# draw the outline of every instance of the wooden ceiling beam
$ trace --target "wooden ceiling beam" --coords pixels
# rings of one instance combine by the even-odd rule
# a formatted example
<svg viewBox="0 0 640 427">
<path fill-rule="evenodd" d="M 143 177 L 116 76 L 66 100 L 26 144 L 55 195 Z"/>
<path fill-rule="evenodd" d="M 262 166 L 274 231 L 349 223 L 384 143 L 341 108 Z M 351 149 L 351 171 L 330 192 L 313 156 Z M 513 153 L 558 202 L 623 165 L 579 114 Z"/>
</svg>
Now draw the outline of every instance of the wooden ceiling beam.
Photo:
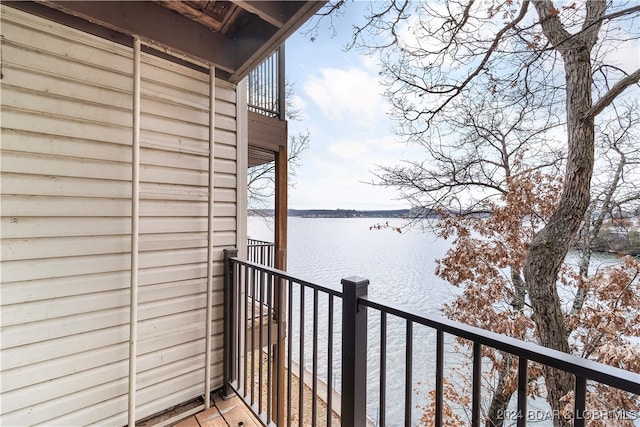
<svg viewBox="0 0 640 427">
<path fill-rule="evenodd" d="M 133 36 L 137 36 L 151 45 L 156 45 L 198 60 L 212 64 L 219 68 L 232 74 L 237 73 L 237 41 L 229 38 L 166 8 L 152 2 L 122 1 L 48 1 L 42 3 L 68 14 L 82 18 L 107 28 Z"/>
<path fill-rule="evenodd" d="M 232 0 L 230 1 L 248 12 L 253 13 L 277 28 L 281 28 L 285 22 L 285 9 L 282 1 L 259 1 L 237 0 Z"/>
</svg>

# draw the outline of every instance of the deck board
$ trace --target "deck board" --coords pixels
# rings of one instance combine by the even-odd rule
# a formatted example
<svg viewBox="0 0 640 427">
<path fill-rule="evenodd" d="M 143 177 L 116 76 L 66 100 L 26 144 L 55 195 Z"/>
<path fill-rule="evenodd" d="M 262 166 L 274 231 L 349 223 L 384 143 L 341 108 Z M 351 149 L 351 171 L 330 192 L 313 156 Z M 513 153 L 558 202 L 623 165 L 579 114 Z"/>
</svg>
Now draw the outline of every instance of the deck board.
<svg viewBox="0 0 640 427">
<path fill-rule="evenodd" d="M 254 415 L 247 409 L 245 405 L 237 395 L 225 401 L 220 395 L 215 395 L 212 407 L 188 418 L 175 425 L 175 427 L 226 427 L 230 426 L 257 427 L 261 425 L 256 419 Z"/>
</svg>

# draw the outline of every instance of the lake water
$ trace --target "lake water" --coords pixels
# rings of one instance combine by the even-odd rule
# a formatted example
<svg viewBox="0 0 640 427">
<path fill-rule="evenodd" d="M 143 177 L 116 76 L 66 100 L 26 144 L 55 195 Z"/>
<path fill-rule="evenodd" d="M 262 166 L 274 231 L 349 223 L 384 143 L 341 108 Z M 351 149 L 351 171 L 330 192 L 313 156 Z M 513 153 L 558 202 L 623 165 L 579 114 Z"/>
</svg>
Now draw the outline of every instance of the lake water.
<svg viewBox="0 0 640 427">
<path fill-rule="evenodd" d="M 398 233 L 390 229 L 370 230 L 371 225 L 388 222 L 394 226 L 404 226 L 404 220 L 361 218 L 325 219 L 290 217 L 288 225 L 288 272 L 294 276 L 307 281 L 341 290 L 340 280 L 346 277 L 359 276 L 370 280 L 368 295 L 375 300 L 400 305 L 430 314 L 439 314 L 440 307 L 455 298 L 457 289 L 435 275 L 435 260 L 443 257 L 450 246 L 449 242 L 439 239 L 432 233 L 419 230 L 411 230 Z M 405 321 L 390 318 L 387 327 L 387 384 L 386 416 L 388 426 L 403 425 L 405 364 Z M 426 394 L 435 385 L 435 333 L 417 324 L 414 328 L 412 403 L 413 409 L 412 420 L 414 425 L 424 411 L 417 407 L 426 405 Z M 367 414 L 374 422 L 379 418 L 378 389 L 379 359 L 379 315 L 369 313 L 369 363 L 368 367 Z M 248 234 L 250 238 L 273 241 L 273 227 L 261 218 L 249 217 Z M 445 359 L 445 370 L 466 369 L 462 366 L 469 361 L 455 352 L 453 340 L 449 339 Z M 336 322 L 336 336 L 333 350 L 334 370 L 340 373 L 340 329 Z M 320 297 L 320 323 L 327 322 L 327 300 Z M 311 329 L 312 319 L 309 314 L 305 319 L 305 342 L 311 342 Z M 530 410 L 547 411 L 546 403 L 539 400 L 530 403 Z M 326 331 L 322 329 L 318 332 L 320 352 L 327 346 Z M 326 379 L 326 358 L 319 356 L 319 369 L 320 378 Z M 311 348 L 305 350 L 304 364 L 307 369 L 312 369 Z M 313 307 L 312 292 L 306 292 L 305 307 Z M 298 336 L 299 319 L 292 321 L 294 338 Z M 538 420 L 529 424 L 539 426 L 551 425 L 549 420 Z M 298 305 L 299 294 L 295 292 L 292 299 L 294 311 Z M 616 262 L 610 257 L 603 257 L 599 262 Z M 293 359 L 300 360 L 299 351 L 294 350 Z M 457 386 L 470 388 L 470 383 Z M 341 311 L 337 307 L 336 317 Z"/>
<path fill-rule="evenodd" d="M 370 226 L 388 221 L 390 225 L 403 226 L 405 221 L 398 219 L 349 218 L 325 219 L 290 217 L 288 225 L 288 262 L 287 271 L 298 278 L 329 287 L 341 289 L 340 280 L 347 277 L 359 276 L 370 280 L 368 295 L 377 300 L 406 306 L 427 313 L 438 313 L 442 304 L 455 298 L 454 288 L 434 274 L 435 260 L 444 256 L 450 244 L 430 233 L 413 230 L 398 233 L 390 229 L 370 230 Z M 387 326 L 388 372 L 387 399 L 387 426 L 402 425 L 404 394 L 405 321 L 390 318 Z M 432 382 L 435 369 L 435 334 L 425 328 L 416 327 L 414 331 L 414 389 L 425 388 Z M 368 416 L 375 421 L 378 416 L 378 390 L 377 381 L 379 370 L 378 356 L 379 336 L 374 332 L 369 334 L 369 344 L 371 363 L 368 368 Z M 248 227 L 249 238 L 273 241 L 272 225 L 261 218 L 250 217 Z M 369 316 L 370 331 L 379 331 L 379 316 Z M 334 370 L 340 371 L 340 352 L 337 344 L 334 349 Z M 305 365 L 309 370 L 312 365 L 310 349 L 305 355 Z M 425 405 L 424 397 L 415 395 L 412 403 Z M 320 376 L 326 375 L 326 364 L 320 360 Z M 305 306 L 310 307 L 312 303 L 310 291 L 305 298 Z M 326 338 L 320 330 L 319 343 L 325 342 Z M 412 418 L 417 419 L 422 412 L 416 409 Z M 293 358 L 299 360 L 299 353 L 294 351 Z M 311 325 L 311 319 L 307 319 L 304 325 Z M 298 295 L 294 294 L 294 311 L 296 307 L 295 301 Z M 327 302 L 321 299 L 320 308 Z M 321 309 L 321 323 L 325 314 Z M 417 381 L 426 383 L 422 388 Z M 294 320 L 294 328 L 300 323 Z"/>
</svg>

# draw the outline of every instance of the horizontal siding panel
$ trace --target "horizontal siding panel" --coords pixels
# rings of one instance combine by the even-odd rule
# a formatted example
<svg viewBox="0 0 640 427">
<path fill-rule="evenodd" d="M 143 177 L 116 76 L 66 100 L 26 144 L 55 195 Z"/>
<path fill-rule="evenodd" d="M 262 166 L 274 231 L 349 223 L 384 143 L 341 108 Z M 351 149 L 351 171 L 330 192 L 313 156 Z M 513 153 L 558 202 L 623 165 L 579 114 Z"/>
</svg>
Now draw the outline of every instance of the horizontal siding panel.
<svg viewBox="0 0 640 427">
<path fill-rule="evenodd" d="M 63 197 L 4 195 L 2 200 L 3 216 L 14 217 L 30 216 L 41 217 L 46 214 L 55 217 L 70 217 L 74 216 L 85 217 L 106 217 L 129 216 L 131 211 L 131 201 L 127 199 Z M 184 216 L 192 216 L 194 212 L 202 210 L 200 206 L 185 206 Z"/>
<path fill-rule="evenodd" d="M 141 111 L 146 114 L 166 118 L 180 118 L 183 122 L 206 127 L 208 128 L 209 124 L 208 99 L 206 97 L 207 104 L 203 106 L 187 106 L 173 100 L 169 102 L 166 100 L 147 97 L 142 97 L 141 102 Z"/>
<path fill-rule="evenodd" d="M 3 239 L 19 239 L 78 236 L 91 236 L 130 235 L 131 229 L 131 218 L 119 217 L 42 217 L 2 217 L 0 224 Z"/>
<path fill-rule="evenodd" d="M 191 384 L 189 379 L 185 381 L 165 383 L 163 386 L 158 386 L 157 390 L 154 390 L 154 394 L 158 394 L 161 396 L 155 399 L 152 394 L 150 397 L 141 396 L 140 401 L 144 397 L 144 400 L 149 402 L 142 404 L 137 409 L 136 413 L 138 418 L 147 417 L 163 411 L 170 407 L 175 406 L 176 402 L 183 403 L 194 399 L 203 395 L 204 387 L 202 383 Z M 174 389 L 171 395 L 163 394 L 162 390 L 170 386 Z M 176 388 L 185 384 L 189 385 L 183 389 Z"/>
<path fill-rule="evenodd" d="M 19 281 L 25 281 L 49 278 L 114 272 L 119 271 L 127 271 L 130 267 L 130 254 L 113 254 L 111 255 L 96 255 L 68 258 L 52 258 L 40 260 L 28 260 L 10 261 L 2 262 L 3 283 Z"/>
<path fill-rule="evenodd" d="M 127 324 L 129 320 L 129 314 L 128 299 L 122 298 L 122 306 L 89 313 L 75 313 L 71 316 L 49 319 L 12 326 L 3 327 L 1 348 L 5 349 L 27 345 L 60 338 L 89 333 L 95 330 L 105 329 Z"/>
<path fill-rule="evenodd" d="M 171 152 L 193 154 L 206 157 L 208 160 L 209 146 L 209 140 L 195 139 L 185 137 L 181 137 L 177 144 L 175 136 L 162 133 L 148 129 L 140 131 L 140 140 L 141 150 L 149 149 L 158 150 L 165 152 Z"/>
<path fill-rule="evenodd" d="M 145 234 L 175 233 L 186 232 L 207 232 L 208 228 L 207 226 L 208 222 L 207 218 L 201 217 L 190 218 L 186 217 L 168 217 L 146 216 L 140 218 L 140 228 L 141 240 Z"/>
<path fill-rule="evenodd" d="M 181 88 L 174 86 L 169 86 L 165 83 L 149 80 L 146 76 L 142 78 L 141 91 L 141 95 L 148 99 L 154 99 L 165 102 L 208 111 L 209 105 L 209 98 L 200 93 L 182 90 Z"/>
<path fill-rule="evenodd" d="M 202 217 L 196 218 L 170 217 L 161 217 L 147 216 L 140 219 L 140 231 L 141 235 L 152 234 L 190 232 L 207 232 L 207 218 Z M 217 216 L 214 221 L 214 231 L 235 231 L 236 224 L 236 220 L 235 216 L 226 216 L 228 217 Z M 218 210 L 218 205 L 214 208 L 216 215 L 221 214 Z M 142 239 L 146 238 L 143 235 Z"/>
<path fill-rule="evenodd" d="M 235 190 L 237 185 L 236 175 L 216 173 L 214 177 L 214 181 L 215 187 L 220 188 L 231 188 Z"/>
<path fill-rule="evenodd" d="M 129 252 L 131 247 L 131 235 L 112 235 L 110 236 L 55 237 L 51 238 L 9 239 L 3 238 L 1 244 L 3 261 L 11 261 L 52 258 L 80 256 L 107 254 L 117 254 Z"/>
<path fill-rule="evenodd" d="M 205 347 L 205 339 L 203 337 L 196 340 L 183 343 L 173 346 L 167 347 L 161 352 L 156 352 L 148 353 L 138 358 L 137 364 L 138 372 L 141 377 L 144 373 L 148 377 L 152 375 L 156 367 L 161 365 L 163 362 L 170 363 L 186 359 L 195 355 L 204 359 Z M 203 366 L 202 361 L 198 365 Z"/>
<path fill-rule="evenodd" d="M 193 139 L 199 139 L 207 142 L 209 138 L 209 130 L 208 126 L 192 124 L 179 120 L 142 113 L 140 114 L 140 123 L 141 129 L 160 132 L 178 137 L 184 136 Z"/>
<path fill-rule="evenodd" d="M 18 367 L 72 355 L 91 350 L 124 343 L 128 343 L 129 333 L 129 329 L 128 325 L 124 325 L 100 330 L 92 331 L 84 334 L 67 336 L 63 338 L 10 348 L 2 350 L 2 359 L 3 371 Z"/>
<path fill-rule="evenodd" d="M 217 159 L 216 164 L 216 173 L 236 174 L 236 160 Z"/>
<path fill-rule="evenodd" d="M 16 131 L 8 129 L 2 129 L 2 148 L 3 152 L 9 151 L 23 153 L 39 154 L 61 157 L 97 160 L 114 162 L 131 163 L 131 139 L 117 141 L 125 144 L 93 141 L 26 131 Z M 131 130 L 127 130 L 128 135 Z"/>
<path fill-rule="evenodd" d="M 61 396 L 52 398 L 47 401 L 32 406 L 28 406 L 20 410 L 3 415 L 3 422 L 7 425 L 23 425 L 25 419 L 34 424 L 57 425 L 49 421 L 56 418 L 93 405 L 106 400 L 114 399 L 120 396 L 126 397 L 128 381 L 126 377 L 121 379 L 93 387 L 89 390 L 81 390 L 75 393 L 62 395 L 58 392 L 55 396 Z"/>
<path fill-rule="evenodd" d="M 139 264 L 141 269 L 169 266 L 184 265 L 197 265 L 197 263 L 206 263 L 207 259 L 207 250 L 205 246 L 204 248 L 192 248 L 176 250 L 154 251 L 150 251 L 140 252 L 139 257 Z"/>
<path fill-rule="evenodd" d="M 63 177 L 73 177 L 83 179 L 88 179 L 92 178 L 106 180 L 118 180 L 130 182 L 131 178 L 131 166 L 123 163 L 96 160 L 45 155 L 41 154 L 19 153 L 7 151 L 3 151 L 1 160 L 3 173 L 17 173 Z M 3 186 L 3 193 L 21 189 Z M 101 194 L 96 191 L 93 196 Z M 131 191 L 125 196 L 130 197 Z"/>
<path fill-rule="evenodd" d="M 143 286 L 139 288 L 139 303 L 142 304 L 167 299 L 180 297 L 190 295 L 202 294 L 206 292 L 207 284 L 206 278 L 198 279 Z"/>
<path fill-rule="evenodd" d="M 208 173 L 202 171 L 183 169 L 172 167 L 143 165 L 140 169 L 140 179 L 142 183 L 152 183 L 169 184 L 195 186 L 207 188 L 208 184 Z"/>
<path fill-rule="evenodd" d="M 206 278 L 206 265 L 201 263 L 198 264 L 173 266 L 141 269 L 139 273 L 139 282 L 141 286 L 187 280 Z"/>
<path fill-rule="evenodd" d="M 215 111 L 217 115 L 230 117 L 235 118 L 236 114 L 236 106 L 235 102 L 229 102 L 225 100 L 219 99 L 221 98 L 216 98 Z"/>
<path fill-rule="evenodd" d="M 83 295 L 90 294 L 94 292 L 103 292 L 122 289 L 129 289 L 130 277 L 129 271 L 117 271 L 119 272 L 88 274 L 71 277 L 47 278 L 36 280 L 17 281 L 9 283 L 3 279 L 2 288 L 2 299 L 1 303 L 4 305 L 15 304 L 22 302 L 28 303 L 34 301 L 39 301 L 56 298 L 60 298 L 77 295 Z M 88 282 L 92 286 L 87 286 Z"/>
<path fill-rule="evenodd" d="M 225 188 L 216 188 L 214 194 L 214 198 L 215 202 L 235 202 L 236 200 L 237 193 L 235 189 Z"/>
<path fill-rule="evenodd" d="M 214 242 L 213 240 L 214 247 L 224 247 L 235 246 L 236 235 L 235 231 L 225 232 L 215 233 L 214 238 Z M 221 256 L 223 251 L 220 251 Z"/>
<path fill-rule="evenodd" d="M 236 103 L 236 87 L 230 83 L 220 80 L 216 79 L 216 98 L 229 103 L 234 104 Z"/>
<path fill-rule="evenodd" d="M 158 216 L 181 217 L 202 217 L 207 215 L 208 209 L 208 202 L 202 202 L 178 201 L 156 200 L 146 200 L 140 204 L 140 216 Z"/>
<path fill-rule="evenodd" d="M 102 347 L 84 352 L 73 354 L 63 358 L 58 358 L 3 371 L 1 387 L 3 393 L 6 391 L 14 390 L 34 384 L 38 384 L 50 381 L 57 378 L 63 377 L 120 361 L 124 361 L 128 364 L 128 343 L 124 342 L 113 346 Z"/>
<path fill-rule="evenodd" d="M 233 147 L 235 150 L 236 144 L 236 140 L 235 142 L 236 135 L 234 131 L 228 131 L 217 129 L 215 135 L 215 140 L 216 144 L 225 146 L 226 147 Z M 226 155 L 223 153 L 216 153 L 216 157 L 227 158 Z M 231 157 L 228 157 L 230 159 L 235 160 L 235 156 Z"/>
<path fill-rule="evenodd" d="M 173 298 L 169 300 L 162 300 L 145 303 L 140 304 L 138 308 L 139 318 L 140 322 L 145 322 L 150 320 L 181 313 L 195 312 L 206 308 L 206 294 L 202 293 L 178 297 Z"/>
<path fill-rule="evenodd" d="M 208 237 L 207 233 L 163 233 L 165 234 L 141 235 L 140 240 L 139 248 L 141 252 L 150 251 L 160 251 L 207 247 Z"/>
<path fill-rule="evenodd" d="M 131 183 L 127 181 L 118 181 L 99 179 L 89 179 L 51 175 L 43 175 L 28 173 L 7 173 L 2 174 L 3 194 L 17 194 L 33 196 L 83 197 L 131 198 Z"/>
<path fill-rule="evenodd" d="M 189 201 L 200 201 L 207 202 L 209 198 L 208 189 L 204 187 L 171 184 L 153 183 L 144 183 L 140 185 L 140 200 L 166 200 Z"/>
<path fill-rule="evenodd" d="M 101 123 L 91 122 L 84 122 L 81 120 L 67 117 L 63 118 L 7 108 L 2 105 L 2 121 L 3 128 L 26 132 L 39 133 L 50 135 L 56 135 L 86 140 L 96 140 L 118 144 L 131 144 L 131 129 L 123 126 L 114 126 Z"/>
<path fill-rule="evenodd" d="M 86 389 L 86 384 L 91 384 L 95 387 L 99 387 L 100 385 L 128 378 L 128 361 L 124 360 L 119 362 L 109 364 L 93 369 L 76 373 L 62 377 L 43 383 L 38 384 L 38 387 L 20 389 L 9 392 L 3 393 L 2 397 L 3 409 L 4 412 L 12 412 L 20 409 L 26 406 L 35 406 L 45 403 L 51 399 L 51 396 L 59 395 L 61 390 L 66 394 L 77 393 Z"/>
<path fill-rule="evenodd" d="M 215 154 L 216 158 L 219 159 L 230 160 L 235 162 L 236 154 L 236 149 L 235 144 L 218 143 L 218 138 L 216 139 Z M 236 136 L 232 134 L 227 134 L 231 136 L 228 138 L 232 140 Z M 219 136 L 223 132 L 218 132 L 217 135 Z"/>
<path fill-rule="evenodd" d="M 128 395 L 122 395 L 112 399 L 94 404 L 86 408 L 83 408 L 73 412 L 47 421 L 47 425 L 52 426 L 59 426 L 63 427 L 85 425 L 108 426 L 126 426 L 128 421 L 127 413 Z M 115 415 L 107 416 L 111 414 L 117 414 Z"/>
<path fill-rule="evenodd" d="M 152 55 L 143 52 L 141 56 L 141 74 L 144 75 L 144 85 L 148 82 L 155 82 L 163 87 L 176 89 L 199 96 L 203 99 L 203 105 L 208 106 L 209 80 L 209 76 L 208 72 L 204 72 Z"/>
<path fill-rule="evenodd" d="M 2 87 L 2 98 L 3 108 L 20 110 L 55 117 L 65 121 L 70 118 L 79 121 L 126 128 L 132 126 L 132 115 L 129 109 L 119 109 L 103 104 L 98 104 L 72 99 L 34 92 L 28 89 L 12 87 L 5 83 Z"/>
<path fill-rule="evenodd" d="M 201 96 L 207 101 L 203 104 L 208 107 L 209 77 L 208 73 L 205 73 L 143 52 L 141 56 L 141 75 L 144 75 L 145 82 L 155 82 L 167 87 L 173 87 L 184 92 L 190 92 Z"/>
<path fill-rule="evenodd" d="M 179 330 L 186 330 L 205 323 L 205 312 L 203 308 L 202 310 L 167 315 L 162 317 L 145 320 L 140 322 L 138 326 L 139 339 L 142 341 L 146 339 L 162 336 L 168 331 Z"/>
<path fill-rule="evenodd" d="M 224 130 L 234 132 L 236 131 L 237 127 L 236 121 L 234 117 L 227 116 L 221 115 L 216 115 L 216 120 L 215 122 L 216 130 Z"/>
<path fill-rule="evenodd" d="M 108 42 L 103 39 L 65 26 L 52 24 L 48 21 L 6 7 L 2 11 L 3 19 L 3 34 L 6 39 L 18 42 L 34 50 L 45 50 L 39 43 L 42 37 L 46 37 L 46 51 L 53 53 L 68 60 L 75 60 L 95 65 L 100 65 L 110 69 L 116 69 L 125 74 L 132 74 L 131 66 L 132 48 Z"/>
<path fill-rule="evenodd" d="M 144 365 L 145 369 L 152 369 L 155 365 L 153 361 L 162 361 L 162 353 L 165 349 L 191 342 L 200 340 L 204 340 L 206 334 L 205 329 L 205 322 L 194 325 L 187 325 L 186 327 L 166 330 L 163 335 L 159 335 L 141 340 L 138 347 L 138 359 L 148 360 L 144 358 L 149 358 L 149 362 Z"/>
<path fill-rule="evenodd" d="M 32 47 L 24 44 L 28 39 L 17 41 L 12 35 L 10 39 L 3 39 L 3 62 L 10 65 L 14 69 L 19 68 L 63 78 L 72 78 L 84 83 L 120 91 L 132 91 L 133 84 L 130 74 L 125 73 L 124 69 L 132 70 L 133 64 L 131 57 L 127 58 L 120 55 L 110 55 L 114 65 L 120 64 L 122 71 L 114 70 L 110 65 L 90 63 L 81 59 L 71 60 L 66 56 L 54 53 L 49 53 L 36 47 Z M 6 22 L 3 22 L 3 35 L 5 28 Z M 11 72 L 6 76 L 11 80 Z"/>
<path fill-rule="evenodd" d="M 86 294 L 84 295 L 76 295 L 66 298 L 60 298 L 8 305 L 3 305 L 1 315 L 3 328 L 15 325 L 44 321 L 63 317 L 71 319 L 71 316 L 78 315 L 81 313 L 88 313 L 106 310 L 116 307 L 128 306 L 129 302 L 129 289 L 123 289 L 107 292 Z"/>
<path fill-rule="evenodd" d="M 208 173 L 209 162 L 208 145 L 205 153 L 198 155 L 177 152 L 174 150 L 141 149 L 141 164 L 147 166 L 157 166 L 177 168 Z"/>
<path fill-rule="evenodd" d="M 76 74 L 71 78 L 50 74 L 46 72 L 20 68 L 10 65 L 3 67 L 3 89 L 8 86 L 26 88 L 43 96 L 52 96 L 77 100 L 77 101 L 102 105 L 109 108 L 132 111 L 132 99 L 130 82 L 124 89 L 119 90 L 92 83 L 88 83 L 78 80 Z"/>
<path fill-rule="evenodd" d="M 184 376 L 190 376 L 194 374 L 198 375 L 192 379 L 191 384 L 197 384 L 200 382 L 204 385 L 204 345 L 200 348 L 196 349 L 196 353 L 187 353 L 182 355 L 182 358 L 174 361 L 162 360 L 161 364 L 155 368 L 143 372 L 139 372 L 137 378 L 137 384 L 140 396 L 145 393 L 145 389 L 162 383 L 166 381 L 171 381 Z M 139 403 L 146 403 L 153 399 L 148 399 Z M 174 384 L 171 384 L 172 389 Z M 157 396 L 162 397 L 163 395 Z"/>
</svg>

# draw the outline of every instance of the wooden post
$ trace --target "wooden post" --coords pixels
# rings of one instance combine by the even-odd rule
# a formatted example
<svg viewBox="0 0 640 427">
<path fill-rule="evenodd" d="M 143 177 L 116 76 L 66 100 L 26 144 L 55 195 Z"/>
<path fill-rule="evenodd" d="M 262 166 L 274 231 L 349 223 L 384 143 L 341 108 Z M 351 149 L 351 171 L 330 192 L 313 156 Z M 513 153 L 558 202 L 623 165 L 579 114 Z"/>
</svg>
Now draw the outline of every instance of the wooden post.
<svg viewBox="0 0 640 427">
<path fill-rule="evenodd" d="M 277 342 L 274 346 L 274 370 L 272 388 L 273 404 L 272 411 L 276 425 L 285 426 L 285 399 L 284 390 L 285 378 L 286 318 L 286 280 L 277 280 L 274 284 L 275 288 L 274 293 L 275 298 L 274 317 L 278 324 L 278 333 Z M 276 180 L 275 205 L 275 268 L 286 271 L 287 249 L 288 182 L 288 157 L 286 141 L 285 145 L 281 145 L 276 155 L 275 176 Z"/>
</svg>

